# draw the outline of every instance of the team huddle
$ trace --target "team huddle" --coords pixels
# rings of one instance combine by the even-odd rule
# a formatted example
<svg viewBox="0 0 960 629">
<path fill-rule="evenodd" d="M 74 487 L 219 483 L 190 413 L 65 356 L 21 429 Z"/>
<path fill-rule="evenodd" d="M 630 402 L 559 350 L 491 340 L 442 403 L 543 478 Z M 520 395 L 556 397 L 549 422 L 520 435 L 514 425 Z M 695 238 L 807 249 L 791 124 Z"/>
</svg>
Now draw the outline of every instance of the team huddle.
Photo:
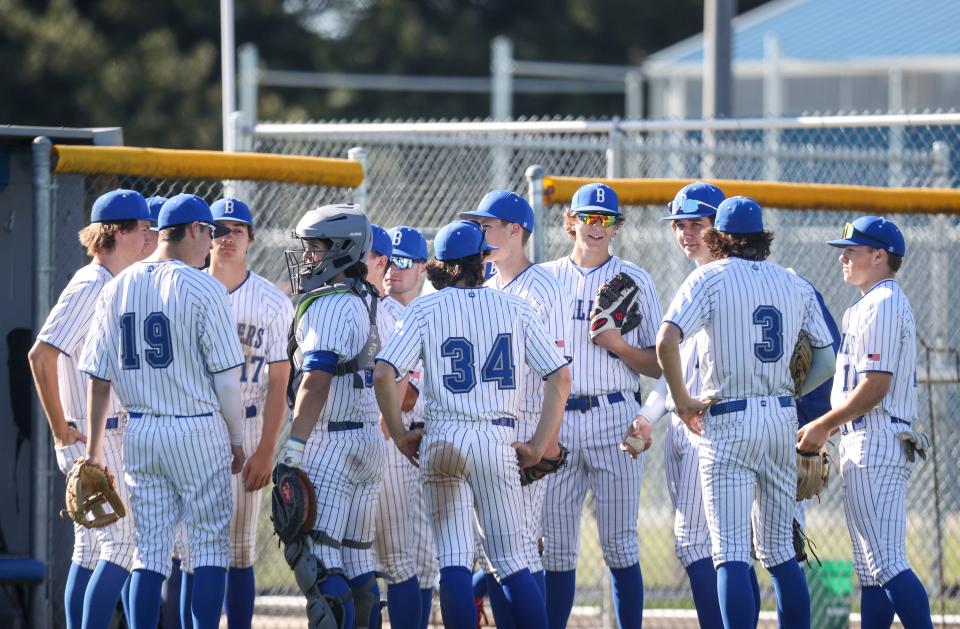
<svg viewBox="0 0 960 629">
<path fill-rule="evenodd" d="M 843 503 L 862 592 L 862 627 L 932 627 L 926 590 L 905 559 L 906 486 L 916 459 L 931 445 L 916 424 L 916 331 L 910 304 L 895 279 L 906 250 L 904 235 L 890 220 L 866 215 L 848 224 L 837 241 L 844 281 L 861 291 L 837 327 L 811 282 L 768 260 L 772 238 L 757 202 L 697 181 L 679 190 L 663 220 L 694 267 L 664 310 L 649 272 L 610 253 L 624 218 L 615 189 L 599 182 L 580 187 L 562 218 L 571 254 L 541 265 L 530 261 L 525 245 L 537 226 L 528 201 L 509 191 L 493 191 L 436 233 L 432 259 L 423 233 L 409 226 L 381 229 L 354 205 L 327 205 L 305 213 L 294 228 L 296 247 L 285 252 L 293 299 L 248 268 L 246 254 L 255 241 L 253 212 L 237 198 L 208 203 L 193 195 L 145 199 L 137 192 L 119 189 L 99 197 L 79 238 L 93 261 L 75 273 L 37 337 L 29 362 L 53 433 L 58 465 L 69 476 L 67 512 L 74 518 L 74 549 L 64 597 L 68 628 L 106 628 L 119 600 L 132 627 L 157 628 L 164 582 L 175 569 L 182 572 L 178 617 L 182 627 L 218 627 L 224 608 L 230 629 L 252 626 L 256 586 L 253 567 L 261 489 L 272 483 L 272 520 L 283 554 L 305 599 L 308 626 L 321 629 L 381 626 L 381 578 L 390 625 L 425 629 L 437 588 L 444 626 L 471 629 L 478 624 L 477 593 L 487 593 L 497 627 L 566 627 L 574 605 L 582 507 L 592 492 L 603 559 L 610 571 L 615 617 L 620 627 L 642 626 L 644 595 L 637 527 L 644 464 L 656 421 L 669 417 L 663 453 L 675 520 L 676 555 L 685 568 L 701 627 L 756 627 L 761 596 L 753 560 L 771 573 L 781 627 L 811 627 L 811 600 L 802 568 L 804 501 L 826 483 L 825 445 L 837 431 Z"/>
</svg>

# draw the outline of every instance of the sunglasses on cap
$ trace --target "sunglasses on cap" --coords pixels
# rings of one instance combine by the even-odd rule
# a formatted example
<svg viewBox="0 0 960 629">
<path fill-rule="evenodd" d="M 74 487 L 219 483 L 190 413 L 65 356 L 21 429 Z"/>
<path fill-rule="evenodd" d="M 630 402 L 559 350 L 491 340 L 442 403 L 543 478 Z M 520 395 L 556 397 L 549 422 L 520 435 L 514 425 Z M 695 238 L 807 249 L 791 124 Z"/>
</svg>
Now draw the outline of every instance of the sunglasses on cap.
<svg viewBox="0 0 960 629">
<path fill-rule="evenodd" d="M 855 237 L 859 240 L 865 240 L 873 244 L 869 245 L 881 249 L 886 249 L 891 245 L 857 229 L 853 224 L 849 222 L 845 224 L 842 239 L 847 240 Z"/>
<path fill-rule="evenodd" d="M 576 213 L 577 220 L 584 224 L 592 226 L 597 225 L 606 228 L 614 227 L 622 223 L 622 218 L 616 215 L 580 212 L 582 213 Z"/>
<path fill-rule="evenodd" d="M 408 257 L 396 256 L 391 257 L 391 262 L 392 266 L 400 270 L 404 270 L 412 268 L 416 261 Z"/>
<path fill-rule="evenodd" d="M 673 200 L 667 206 L 669 212 L 674 215 L 683 214 L 689 214 L 698 213 L 707 210 L 716 213 L 717 208 L 705 202 L 690 198 L 683 198 L 681 201 Z"/>
</svg>

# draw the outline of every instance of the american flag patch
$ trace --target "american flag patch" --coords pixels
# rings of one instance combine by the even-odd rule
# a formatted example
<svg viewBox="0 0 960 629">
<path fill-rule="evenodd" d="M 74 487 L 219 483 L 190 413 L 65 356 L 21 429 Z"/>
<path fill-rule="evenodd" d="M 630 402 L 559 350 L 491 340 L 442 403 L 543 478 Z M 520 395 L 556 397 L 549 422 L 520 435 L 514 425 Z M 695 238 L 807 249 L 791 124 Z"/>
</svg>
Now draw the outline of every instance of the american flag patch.
<svg viewBox="0 0 960 629">
<path fill-rule="evenodd" d="M 870 353 L 866 355 L 866 356 L 867 361 L 876 362 L 874 361 L 879 361 L 881 357 L 881 353 Z"/>
<path fill-rule="evenodd" d="M 563 348 L 565 347 L 565 343 L 563 339 L 559 339 L 555 341 L 558 348 Z"/>
<path fill-rule="evenodd" d="M 412 378 L 419 378 L 421 377 L 421 373 L 419 370 L 416 370 L 409 372 Z"/>
</svg>

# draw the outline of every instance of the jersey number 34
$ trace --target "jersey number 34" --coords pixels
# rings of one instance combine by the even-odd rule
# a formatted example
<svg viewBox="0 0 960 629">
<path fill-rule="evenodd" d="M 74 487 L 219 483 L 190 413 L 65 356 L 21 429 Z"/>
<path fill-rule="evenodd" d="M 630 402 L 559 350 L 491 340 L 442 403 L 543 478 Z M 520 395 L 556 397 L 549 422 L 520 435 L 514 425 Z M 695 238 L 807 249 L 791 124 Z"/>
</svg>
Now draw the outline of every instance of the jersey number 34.
<svg viewBox="0 0 960 629">
<path fill-rule="evenodd" d="M 473 390 L 477 382 L 476 373 L 475 350 L 473 343 L 464 337 L 449 337 L 441 345 L 441 356 L 451 359 L 451 372 L 444 375 L 442 379 L 445 388 L 455 394 L 467 393 Z M 516 388 L 515 377 L 515 366 L 512 351 L 512 335 L 508 333 L 501 333 L 495 339 L 480 371 L 481 382 L 495 382 L 498 389 L 512 389 Z"/>
</svg>

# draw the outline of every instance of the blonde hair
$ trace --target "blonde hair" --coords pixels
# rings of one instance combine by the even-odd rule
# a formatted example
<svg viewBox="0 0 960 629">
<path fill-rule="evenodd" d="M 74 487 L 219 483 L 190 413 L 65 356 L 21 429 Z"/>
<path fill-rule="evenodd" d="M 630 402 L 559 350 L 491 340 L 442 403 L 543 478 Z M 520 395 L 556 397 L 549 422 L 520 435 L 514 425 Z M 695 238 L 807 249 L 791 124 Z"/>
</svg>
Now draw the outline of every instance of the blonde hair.
<svg viewBox="0 0 960 629">
<path fill-rule="evenodd" d="M 111 253 L 116 245 L 116 234 L 121 231 L 128 232 L 137 228 L 137 219 L 130 219 L 116 222 L 98 222 L 89 224 L 78 232 L 79 241 L 85 247 L 87 256 L 92 257 L 98 253 Z"/>
</svg>

